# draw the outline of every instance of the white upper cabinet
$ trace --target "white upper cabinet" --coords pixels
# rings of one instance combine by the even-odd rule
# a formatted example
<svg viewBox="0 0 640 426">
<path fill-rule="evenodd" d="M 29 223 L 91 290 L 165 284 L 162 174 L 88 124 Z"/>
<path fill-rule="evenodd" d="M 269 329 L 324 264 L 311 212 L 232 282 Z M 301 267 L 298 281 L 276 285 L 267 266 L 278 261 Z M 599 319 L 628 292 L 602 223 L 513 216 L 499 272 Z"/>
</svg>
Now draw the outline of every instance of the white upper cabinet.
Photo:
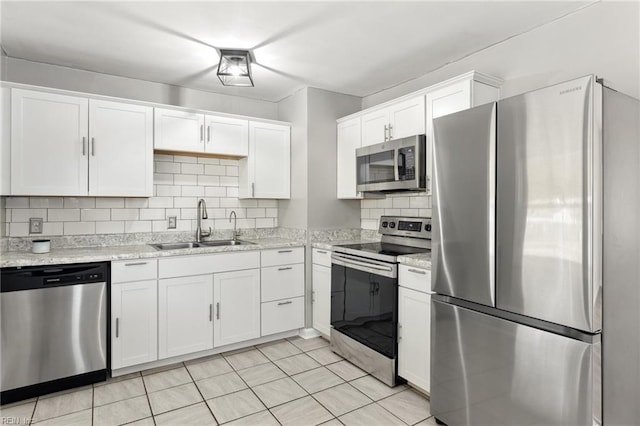
<svg viewBox="0 0 640 426">
<path fill-rule="evenodd" d="M 223 155 L 247 157 L 248 153 L 248 132 L 249 122 L 245 119 L 232 118 L 219 116 L 206 115 L 205 119 L 206 135 L 205 152 Z"/>
<path fill-rule="evenodd" d="M 499 88 L 482 82 L 477 81 L 471 78 L 467 78 L 438 88 L 434 90 L 430 91 L 426 94 L 426 135 L 427 167 L 427 193 L 431 193 L 432 187 L 432 175 L 433 177 L 432 164 L 433 142 L 434 136 L 432 119 L 480 105 L 498 100 L 499 96 Z"/>
<path fill-rule="evenodd" d="M 373 110 L 362 115 L 362 147 L 391 140 L 423 133 L 425 132 L 425 103 L 424 96 L 420 95 L 410 99 L 391 104 L 383 108 Z"/>
<path fill-rule="evenodd" d="M 58 94 L 18 89 L 12 89 L 11 146 L 11 195 L 96 196 L 153 196 L 153 109 L 149 107 L 117 102 L 96 100 Z"/>
<path fill-rule="evenodd" d="M 359 116 L 339 123 L 338 122 L 337 129 L 337 199 L 353 199 L 362 198 L 361 193 L 357 192 L 356 187 L 356 149 L 361 147 L 361 120 Z"/>
<path fill-rule="evenodd" d="M 88 195 L 88 148 L 89 104 L 86 98 L 18 89 L 12 89 L 11 94 L 11 195 Z"/>
<path fill-rule="evenodd" d="M 153 195 L 153 111 L 151 107 L 99 100 L 90 100 L 89 159 L 89 196 L 117 196 L 125 194 L 132 196 L 149 197 Z"/>
<path fill-rule="evenodd" d="M 249 121 L 245 119 L 169 109 L 155 108 L 155 136 L 154 149 L 161 150 L 190 153 L 204 153 L 244 157 L 248 156 L 248 125 Z"/>
<path fill-rule="evenodd" d="M 204 152 L 204 138 L 205 140 L 204 118 L 203 114 L 170 109 L 154 108 L 154 127 L 155 135 L 154 148 L 157 150 L 163 150 L 189 152 Z"/>
<path fill-rule="evenodd" d="M 290 199 L 290 127 L 286 125 L 250 121 L 249 126 L 249 150 L 248 157 L 241 159 L 239 163 L 239 198 Z"/>
</svg>

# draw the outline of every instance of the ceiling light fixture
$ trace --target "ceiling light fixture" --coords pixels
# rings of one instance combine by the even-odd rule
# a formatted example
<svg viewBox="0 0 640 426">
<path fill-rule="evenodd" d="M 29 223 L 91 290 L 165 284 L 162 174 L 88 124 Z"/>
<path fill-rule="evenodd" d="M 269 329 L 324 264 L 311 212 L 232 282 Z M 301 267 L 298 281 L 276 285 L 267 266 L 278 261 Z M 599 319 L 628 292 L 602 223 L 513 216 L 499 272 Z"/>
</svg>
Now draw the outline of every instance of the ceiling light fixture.
<svg viewBox="0 0 640 426">
<path fill-rule="evenodd" d="M 245 50 L 220 50 L 220 61 L 218 66 L 217 75 L 224 86 L 254 87 L 251 73 L 250 65 L 251 59 L 249 51 Z"/>
</svg>

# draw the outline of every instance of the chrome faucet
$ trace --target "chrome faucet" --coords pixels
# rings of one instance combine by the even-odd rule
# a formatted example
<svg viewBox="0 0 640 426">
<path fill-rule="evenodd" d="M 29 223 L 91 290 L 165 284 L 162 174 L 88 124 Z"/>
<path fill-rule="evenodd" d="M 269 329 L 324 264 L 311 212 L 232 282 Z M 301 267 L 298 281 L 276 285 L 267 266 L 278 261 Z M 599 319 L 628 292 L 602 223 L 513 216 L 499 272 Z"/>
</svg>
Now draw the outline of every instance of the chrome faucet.
<svg viewBox="0 0 640 426">
<path fill-rule="evenodd" d="M 229 221 L 230 223 L 233 216 L 233 218 L 234 222 L 232 240 L 233 238 L 233 241 L 236 241 L 239 234 L 236 229 L 237 218 L 235 210 L 230 213 Z"/>
<path fill-rule="evenodd" d="M 201 226 L 201 219 L 208 219 L 208 216 L 206 206 L 204 199 L 199 199 L 197 206 L 197 221 L 196 238 L 196 242 L 201 242 L 202 238 L 210 236 L 212 231 L 210 226 L 208 232 L 204 231 L 203 233 Z"/>
</svg>

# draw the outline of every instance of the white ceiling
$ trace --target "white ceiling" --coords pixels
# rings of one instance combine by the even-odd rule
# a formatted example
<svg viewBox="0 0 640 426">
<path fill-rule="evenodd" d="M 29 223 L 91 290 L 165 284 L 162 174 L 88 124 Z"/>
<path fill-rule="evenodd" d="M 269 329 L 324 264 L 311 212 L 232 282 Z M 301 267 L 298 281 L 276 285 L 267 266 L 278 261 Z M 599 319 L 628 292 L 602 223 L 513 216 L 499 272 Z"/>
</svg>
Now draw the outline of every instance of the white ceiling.
<svg viewBox="0 0 640 426">
<path fill-rule="evenodd" d="M 1 1 L 1 44 L 7 56 L 209 91 L 277 102 L 305 85 L 358 96 L 366 96 L 420 76 L 472 53 L 532 29 L 584 7 L 592 1 L 553 1 L 505 2 L 501 1 L 443 2 L 174 2 L 43 2 Z M 256 62 L 253 66 L 255 88 L 224 88 L 216 77 L 217 50 L 221 48 L 252 49 Z"/>
</svg>

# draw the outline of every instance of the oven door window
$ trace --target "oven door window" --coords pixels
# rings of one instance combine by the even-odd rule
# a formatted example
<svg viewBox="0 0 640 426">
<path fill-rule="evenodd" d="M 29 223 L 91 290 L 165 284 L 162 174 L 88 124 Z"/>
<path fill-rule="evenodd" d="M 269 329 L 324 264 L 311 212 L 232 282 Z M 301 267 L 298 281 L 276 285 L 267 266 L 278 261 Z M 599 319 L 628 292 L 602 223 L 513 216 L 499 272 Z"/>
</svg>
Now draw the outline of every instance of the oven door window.
<svg viewBox="0 0 640 426">
<path fill-rule="evenodd" d="M 390 358 L 395 357 L 397 348 L 397 279 L 332 264 L 331 291 L 331 325 L 337 330 L 376 351 Z"/>
<path fill-rule="evenodd" d="M 390 182 L 395 182 L 395 173 L 394 150 L 389 150 L 383 152 L 357 157 L 357 184 L 366 184 Z"/>
</svg>

